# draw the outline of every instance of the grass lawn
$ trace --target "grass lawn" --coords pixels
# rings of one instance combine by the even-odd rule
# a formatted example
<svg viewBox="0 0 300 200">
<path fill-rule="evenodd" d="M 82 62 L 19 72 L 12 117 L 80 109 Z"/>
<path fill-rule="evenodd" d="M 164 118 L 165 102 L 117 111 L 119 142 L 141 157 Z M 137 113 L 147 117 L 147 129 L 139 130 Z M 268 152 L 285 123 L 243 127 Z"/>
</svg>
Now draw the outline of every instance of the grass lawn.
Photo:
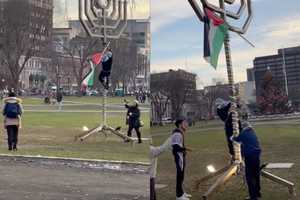
<svg viewBox="0 0 300 200">
<path fill-rule="evenodd" d="M 39 113 L 27 112 L 23 116 L 23 126 L 20 132 L 19 139 L 19 151 L 14 154 L 33 155 L 54 156 L 65 157 L 82 158 L 99 159 L 149 162 L 148 157 L 149 143 L 145 141 L 142 145 L 137 144 L 133 148 L 129 143 L 124 143 L 118 138 L 110 134 L 106 141 L 103 135 L 91 136 L 88 140 L 83 143 L 77 142 L 74 141 L 74 137 L 82 132 L 82 127 L 85 126 L 92 128 L 98 125 L 101 121 L 101 113 L 49 113 L 43 112 Z M 125 113 L 118 114 L 108 114 L 108 121 L 110 126 L 114 127 L 122 125 L 123 131 L 126 131 L 125 120 Z M 145 127 L 142 128 L 143 137 L 149 137 L 149 113 L 142 113 L 142 119 L 145 123 Z M 6 142 L 6 134 L 3 128 L 1 129 L 0 153 L 8 153 Z M 0 118 L 2 123 L 2 116 Z"/>
<path fill-rule="evenodd" d="M 185 182 L 185 187 L 187 192 L 192 194 L 194 199 L 202 199 L 201 197 L 214 180 L 205 185 L 201 186 L 199 191 L 193 189 L 195 180 L 208 174 L 205 166 L 212 164 L 218 169 L 224 166 L 228 163 L 227 156 L 227 147 L 225 141 L 225 136 L 222 124 L 217 122 L 211 122 L 204 124 L 197 124 L 189 129 L 189 133 L 186 138 L 185 144 L 194 150 L 187 155 L 187 162 Z M 293 182 L 296 184 L 296 190 L 299 194 L 300 184 L 300 122 L 297 120 L 295 121 L 280 123 L 277 121 L 265 123 L 260 123 L 254 126 L 260 140 L 263 151 L 262 156 L 262 162 L 290 162 L 295 163 L 293 169 L 275 170 L 269 171 Z M 159 200 L 171 200 L 175 199 L 175 166 L 171 152 L 160 155 L 158 166 L 157 184 L 167 185 L 166 187 L 157 190 Z M 239 176 L 234 178 L 226 184 L 226 187 L 222 188 L 211 200 L 243 200 L 247 195 L 247 188 L 243 182 L 242 177 Z M 262 188 L 263 200 L 289 200 L 289 195 L 288 190 L 266 179 L 262 178 Z M 173 126 L 169 125 L 164 127 L 155 127 L 151 128 L 151 134 L 153 137 L 155 145 L 159 145 L 169 136 Z M 299 200 L 299 197 L 294 198 Z"/>
<path fill-rule="evenodd" d="M 84 103 L 101 104 L 102 102 L 102 97 L 88 96 L 81 97 L 71 96 L 64 96 L 64 101 L 70 101 L 80 103 Z M 26 97 L 22 98 L 23 100 L 23 104 L 32 105 L 38 105 L 43 104 L 43 99 L 44 98 L 36 96 L 38 97 Z M 107 99 L 107 103 L 110 104 L 123 104 L 123 99 L 125 98 L 128 100 L 133 100 L 136 98 L 132 96 L 127 96 L 123 98 L 121 97 L 108 97 Z"/>
</svg>

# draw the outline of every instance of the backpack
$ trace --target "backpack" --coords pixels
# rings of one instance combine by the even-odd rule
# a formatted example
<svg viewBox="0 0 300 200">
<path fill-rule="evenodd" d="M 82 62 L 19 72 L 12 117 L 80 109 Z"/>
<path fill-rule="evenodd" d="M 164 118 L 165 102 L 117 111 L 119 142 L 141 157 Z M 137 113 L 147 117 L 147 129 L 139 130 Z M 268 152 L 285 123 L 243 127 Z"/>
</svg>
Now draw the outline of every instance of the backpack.
<svg viewBox="0 0 300 200">
<path fill-rule="evenodd" d="M 4 111 L 4 115 L 9 118 L 18 118 L 18 115 L 21 115 L 21 109 L 19 104 L 17 103 L 6 103 L 6 105 Z"/>
</svg>

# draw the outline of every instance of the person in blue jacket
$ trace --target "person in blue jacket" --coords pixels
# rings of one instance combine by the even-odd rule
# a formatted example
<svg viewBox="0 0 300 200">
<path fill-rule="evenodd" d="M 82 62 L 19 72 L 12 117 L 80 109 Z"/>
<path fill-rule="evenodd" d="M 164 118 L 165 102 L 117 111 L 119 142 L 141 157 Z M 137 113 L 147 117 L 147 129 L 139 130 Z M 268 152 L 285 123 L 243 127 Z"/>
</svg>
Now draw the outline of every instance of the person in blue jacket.
<svg viewBox="0 0 300 200">
<path fill-rule="evenodd" d="M 246 179 L 248 187 L 249 192 L 249 196 L 246 200 L 257 200 L 261 198 L 261 194 L 260 189 L 261 191 L 260 182 L 260 160 L 261 150 L 259 141 L 256 135 L 255 131 L 251 126 L 249 122 L 245 120 L 246 121 L 242 121 L 242 130 L 238 137 L 232 137 L 232 140 L 241 144 L 241 150 L 242 156 L 245 162 L 245 167 Z"/>
</svg>

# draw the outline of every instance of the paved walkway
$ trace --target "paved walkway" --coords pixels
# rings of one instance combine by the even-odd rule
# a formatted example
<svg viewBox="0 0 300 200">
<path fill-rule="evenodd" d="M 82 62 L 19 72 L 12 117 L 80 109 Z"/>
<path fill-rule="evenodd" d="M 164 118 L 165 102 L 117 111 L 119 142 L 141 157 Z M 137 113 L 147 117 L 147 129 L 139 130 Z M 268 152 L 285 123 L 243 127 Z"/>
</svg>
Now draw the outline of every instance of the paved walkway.
<svg viewBox="0 0 300 200">
<path fill-rule="evenodd" d="M 149 178 L 147 174 L 143 173 L 117 171 L 110 169 L 105 170 L 101 169 L 83 168 L 74 167 L 67 165 L 55 164 L 55 162 L 46 163 L 32 160 L 28 161 L 11 158 L 0 158 L 0 200 L 18 200 L 22 199 L 39 200 L 149 200 L 148 192 L 148 186 Z"/>
</svg>

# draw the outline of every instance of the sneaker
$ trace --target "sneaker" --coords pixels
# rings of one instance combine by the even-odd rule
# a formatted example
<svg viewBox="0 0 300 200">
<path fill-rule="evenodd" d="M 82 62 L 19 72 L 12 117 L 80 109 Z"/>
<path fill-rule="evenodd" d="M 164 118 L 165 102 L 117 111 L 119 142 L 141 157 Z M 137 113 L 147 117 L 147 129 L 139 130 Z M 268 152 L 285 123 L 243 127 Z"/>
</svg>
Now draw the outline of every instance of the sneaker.
<svg viewBox="0 0 300 200">
<path fill-rule="evenodd" d="M 193 196 L 191 194 L 185 193 L 182 195 L 188 198 L 191 198 Z"/>
<path fill-rule="evenodd" d="M 189 198 L 184 196 L 183 194 L 181 197 L 176 197 L 176 200 L 191 200 Z"/>
<path fill-rule="evenodd" d="M 252 199 L 254 198 L 246 197 L 245 200 L 258 200 L 258 198 Z"/>
</svg>

